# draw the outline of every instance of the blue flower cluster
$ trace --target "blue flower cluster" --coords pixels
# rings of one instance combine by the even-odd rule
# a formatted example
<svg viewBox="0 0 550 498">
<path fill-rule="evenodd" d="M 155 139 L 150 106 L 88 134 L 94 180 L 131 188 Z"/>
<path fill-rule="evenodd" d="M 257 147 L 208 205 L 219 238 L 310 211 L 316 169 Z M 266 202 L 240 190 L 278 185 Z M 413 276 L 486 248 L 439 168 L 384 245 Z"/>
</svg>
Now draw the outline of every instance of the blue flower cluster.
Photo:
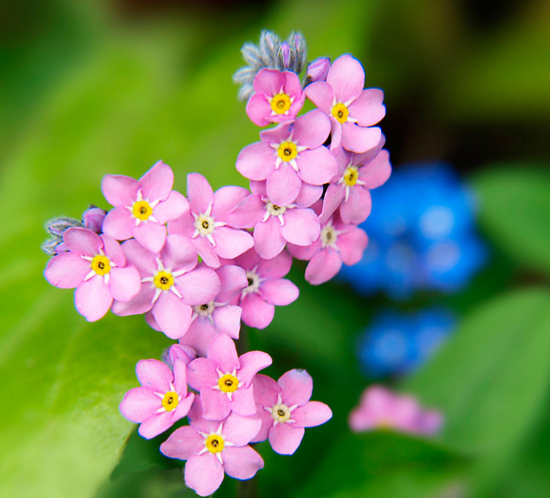
<svg viewBox="0 0 550 498">
<path fill-rule="evenodd" d="M 394 171 L 386 185 L 372 192 L 373 210 L 370 216 L 361 226 L 369 236 L 369 244 L 361 262 L 353 267 L 343 267 L 339 276 L 351 283 L 360 293 L 369 294 L 383 288 L 394 299 L 406 299 L 417 289 L 433 289 L 446 292 L 458 291 L 467 284 L 473 274 L 483 265 L 487 258 L 487 249 L 476 233 L 474 220 L 475 204 L 472 193 L 460 180 L 451 167 L 443 164 L 413 164 Z"/>
<path fill-rule="evenodd" d="M 372 378 L 378 378 L 393 375 L 400 375 L 408 373 L 427 361 L 444 341 L 455 329 L 456 319 L 452 313 L 444 309 L 433 308 L 412 314 L 400 314 L 388 311 L 381 313 L 375 317 L 371 325 L 359 339 L 357 353 L 361 367 L 365 374 Z"/>
</svg>

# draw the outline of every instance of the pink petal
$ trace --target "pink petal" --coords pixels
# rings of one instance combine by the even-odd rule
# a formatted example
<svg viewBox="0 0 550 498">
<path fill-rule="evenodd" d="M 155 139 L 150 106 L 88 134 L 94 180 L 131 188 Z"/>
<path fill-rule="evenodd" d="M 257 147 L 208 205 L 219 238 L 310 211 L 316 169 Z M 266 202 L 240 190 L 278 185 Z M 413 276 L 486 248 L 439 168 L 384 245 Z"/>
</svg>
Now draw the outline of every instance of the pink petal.
<svg viewBox="0 0 550 498">
<path fill-rule="evenodd" d="M 146 283 L 141 285 L 141 289 L 136 296 L 127 302 L 118 301 L 114 301 L 112 308 L 113 313 L 119 316 L 124 316 L 142 314 L 148 312 L 153 306 L 152 302 L 155 292 L 154 286 Z"/>
<path fill-rule="evenodd" d="M 341 146 L 342 136 L 343 131 L 342 124 L 338 122 L 331 116 L 331 139 L 330 150 L 332 154 L 336 156 L 338 151 Z"/>
<path fill-rule="evenodd" d="M 311 244 L 307 246 L 299 246 L 292 244 L 287 245 L 288 250 L 293 257 L 300 260 L 309 261 L 318 251 L 322 250 L 322 245 L 320 239 Z"/>
<path fill-rule="evenodd" d="M 389 159 L 389 152 L 386 150 L 382 150 L 374 159 L 359 170 L 359 177 L 361 181 L 365 182 L 365 188 L 372 189 L 379 187 L 387 181 L 391 174 L 392 168 Z"/>
<path fill-rule="evenodd" d="M 294 202 L 298 207 L 309 207 L 313 204 L 320 199 L 323 193 L 323 186 L 311 185 L 307 183 L 302 183 L 302 187 L 298 196 Z"/>
<path fill-rule="evenodd" d="M 257 181 L 261 180 L 265 180 L 274 167 L 276 158 L 274 149 L 268 144 L 263 142 L 256 142 L 246 147 L 239 153 L 236 164 L 237 170 L 246 178 Z"/>
<path fill-rule="evenodd" d="M 328 281 L 336 275 L 340 269 L 342 264 L 342 261 L 338 253 L 332 249 L 326 248 L 316 253 L 312 258 L 306 268 L 305 277 L 308 282 L 313 285 L 319 285 Z"/>
<path fill-rule="evenodd" d="M 131 206 L 137 198 L 137 191 L 139 187 L 137 180 L 126 176 L 118 175 L 107 175 L 103 178 L 102 185 L 102 190 L 103 194 L 109 203 L 114 206 Z"/>
<path fill-rule="evenodd" d="M 214 300 L 219 303 L 226 303 L 232 300 L 236 296 L 245 288 L 248 286 L 248 283 L 245 270 L 239 266 L 233 265 L 225 265 L 216 270 L 221 283 L 220 291 Z"/>
<path fill-rule="evenodd" d="M 296 97 L 296 101 L 300 99 L 302 94 L 302 87 L 299 76 L 295 72 L 289 71 L 284 71 L 283 76 L 285 77 L 285 81 L 283 87 L 285 93 L 292 97 Z"/>
<path fill-rule="evenodd" d="M 244 446 L 240 447 L 229 447 L 223 452 L 224 468 L 226 473 L 231 477 L 242 480 L 251 479 L 258 471 L 264 467 L 264 462 L 260 455 L 253 449 L 249 446 Z"/>
<path fill-rule="evenodd" d="M 298 245 L 306 246 L 314 242 L 320 236 L 320 225 L 318 217 L 313 210 L 309 208 L 303 209 L 298 208 L 287 210 L 284 215 L 285 225 L 281 229 L 281 235 L 289 242 Z"/>
<path fill-rule="evenodd" d="M 299 369 L 293 369 L 282 375 L 277 381 L 283 390 L 282 399 L 284 404 L 290 407 L 294 405 L 303 406 L 310 400 L 312 394 L 313 384 L 313 380 L 306 370 Z"/>
<path fill-rule="evenodd" d="M 231 411 L 235 413 L 244 417 L 251 417 L 256 415 L 256 407 L 254 399 L 253 390 L 252 386 L 246 387 L 243 386 L 238 388 L 233 394 L 230 404 Z M 261 422 L 258 426 L 258 431 L 261 424 Z"/>
<path fill-rule="evenodd" d="M 280 454 L 287 455 L 292 455 L 298 448 L 303 438 L 305 432 L 305 428 L 293 428 L 289 423 L 278 423 L 269 431 L 269 441 L 274 451 Z"/>
<path fill-rule="evenodd" d="M 286 78 L 283 72 L 273 69 L 264 68 L 259 71 L 254 80 L 254 89 L 257 94 L 262 94 L 271 97 L 279 93 L 285 84 Z"/>
<path fill-rule="evenodd" d="M 157 224 L 153 222 L 146 222 L 132 228 L 132 233 L 136 240 L 145 248 L 154 253 L 159 253 L 165 244 L 167 231 L 166 226 Z"/>
<path fill-rule="evenodd" d="M 257 272 L 260 277 L 264 279 L 279 279 L 287 275 L 291 268 L 292 262 L 292 258 L 288 252 L 284 251 L 272 259 L 266 260 L 260 260 L 254 263 L 250 269 L 257 265 L 258 267 Z"/>
<path fill-rule="evenodd" d="M 197 317 L 191 324 L 187 332 L 180 340 L 180 344 L 188 345 L 195 349 L 198 355 L 205 357 L 207 354 L 208 348 L 213 338 L 219 333 L 215 326 L 211 324 L 207 317 Z"/>
<path fill-rule="evenodd" d="M 187 237 L 191 237 L 195 231 L 195 227 L 194 225 L 195 221 L 189 210 L 186 210 L 181 216 L 174 220 L 168 222 L 168 233 L 182 235 Z"/>
<path fill-rule="evenodd" d="M 344 200 L 340 208 L 340 214 L 343 222 L 347 224 L 353 224 L 357 225 L 365 221 L 370 214 L 372 205 L 371 196 L 369 190 L 360 185 L 356 185 L 351 187 L 348 199 Z"/>
<path fill-rule="evenodd" d="M 325 113 L 330 115 L 331 109 L 333 105 L 334 95 L 333 89 L 328 83 L 324 82 L 316 82 L 307 86 L 304 91 L 309 99 L 320 109 Z"/>
<path fill-rule="evenodd" d="M 262 298 L 267 302 L 274 305 L 284 306 L 293 302 L 299 297 L 299 290 L 297 286 L 289 280 L 285 279 L 281 279 L 277 280 L 267 281 L 261 284 L 260 291 Z"/>
<path fill-rule="evenodd" d="M 194 389 L 199 391 L 204 387 L 208 388 L 218 384 L 219 376 L 216 371 L 217 364 L 213 360 L 205 358 L 197 358 L 188 365 L 187 378 L 189 385 Z"/>
<path fill-rule="evenodd" d="M 145 320 L 148 325 L 154 330 L 158 332 L 162 332 L 160 327 L 156 321 L 151 311 L 145 313 Z M 117 302 L 113 303 L 117 305 Z"/>
<path fill-rule="evenodd" d="M 264 130 L 260 133 L 260 137 L 263 143 L 267 145 L 274 143 L 280 143 L 286 141 L 290 138 L 291 128 L 294 122 L 288 121 L 290 122 L 281 123 L 275 127 Z M 275 161 L 276 153 L 270 146 L 270 148 L 273 154 L 273 161 Z"/>
<path fill-rule="evenodd" d="M 360 153 L 367 151 L 372 148 L 377 146 L 381 138 L 381 131 L 379 127 L 362 127 L 350 122 L 342 124 L 342 145 L 345 149 L 353 152 Z"/>
<path fill-rule="evenodd" d="M 345 187 L 342 185 L 338 185 L 333 183 L 329 185 L 324 197 L 322 213 L 320 217 L 323 222 L 326 222 L 336 211 L 341 205 L 344 200 L 345 196 Z"/>
<path fill-rule="evenodd" d="M 211 243 L 207 238 L 202 236 L 199 236 L 194 239 L 192 239 L 192 243 L 199 255 L 207 266 L 214 269 L 220 267 L 221 263 Z"/>
<path fill-rule="evenodd" d="M 219 292 L 221 287 L 220 279 L 215 271 L 203 265 L 201 265 L 190 272 L 176 278 L 176 286 L 183 297 L 183 302 L 189 305 L 199 305 L 208 303 L 214 299 Z"/>
<path fill-rule="evenodd" d="M 160 445 L 160 450 L 165 456 L 182 460 L 187 460 L 192 456 L 199 453 L 205 446 L 205 442 L 204 437 L 198 434 L 196 430 L 189 426 L 187 426 L 176 429 L 165 442 Z"/>
<path fill-rule="evenodd" d="M 167 271 L 174 272 L 183 270 L 188 272 L 194 269 L 198 260 L 196 251 L 190 240 L 186 237 L 176 234 L 166 236 L 166 241 L 161 254 L 163 264 Z"/>
<path fill-rule="evenodd" d="M 294 202 L 301 190 L 302 182 L 297 173 L 289 163 L 282 163 L 278 169 L 274 169 L 269 175 L 267 179 L 267 194 L 269 199 L 273 204 L 281 206 L 286 206 Z"/>
<path fill-rule="evenodd" d="M 296 422 L 293 427 L 314 427 L 323 424 L 332 418 L 332 412 L 326 404 L 314 401 L 310 401 L 304 406 L 296 408 L 292 413 L 292 417 Z"/>
<path fill-rule="evenodd" d="M 171 412 L 161 412 L 163 413 L 154 414 L 150 417 L 145 420 L 139 427 L 138 432 L 143 438 L 147 439 L 151 439 L 155 437 L 164 432 L 172 426 L 175 421 L 172 419 L 174 418 Z"/>
<path fill-rule="evenodd" d="M 245 383 L 245 386 L 248 386 L 258 371 L 264 369 L 272 364 L 272 358 L 267 353 L 259 351 L 251 351 L 244 354 L 239 358 L 240 364 L 240 368 L 238 371 L 238 377 L 241 382 Z"/>
<path fill-rule="evenodd" d="M 299 177 L 305 182 L 314 185 L 322 185 L 330 182 L 333 177 L 337 174 L 338 170 L 336 159 L 334 157 L 326 147 L 322 146 L 315 149 L 306 150 L 298 154 L 296 161 L 299 171 Z"/>
<path fill-rule="evenodd" d="M 204 497 L 213 494 L 220 486 L 224 477 L 224 470 L 222 466 L 215 455 L 209 452 L 207 452 L 202 455 L 194 455 L 189 458 L 185 466 L 184 477 L 185 475 L 185 484 L 199 495 Z"/>
<path fill-rule="evenodd" d="M 207 212 L 208 208 L 214 203 L 214 194 L 210 185 L 203 175 L 196 173 L 190 173 L 187 178 L 187 190 L 191 213 L 201 214 Z"/>
<path fill-rule="evenodd" d="M 358 98 L 349 105 L 349 116 L 358 121 L 359 126 L 371 126 L 376 124 L 385 116 L 386 110 L 385 106 L 382 104 L 384 97 L 383 91 L 379 89 L 374 88 L 372 89 L 367 89 L 362 91 Z"/>
<path fill-rule="evenodd" d="M 281 233 L 281 225 L 279 219 L 272 216 L 270 216 L 267 221 L 257 223 L 254 230 L 254 247 L 258 254 L 264 259 L 271 259 L 281 253 L 285 246 L 286 242 Z"/>
<path fill-rule="evenodd" d="M 179 344 L 175 344 L 170 347 L 168 353 L 169 360 L 172 365 L 175 365 L 177 359 L 183 362 L 186 366 L 197 357 L 197 352 L 191 347 L 186 346 Z"/>
<path fill-rule="evenodd" d="M 135 226 L 135 220 L 127 208 L 120 206 L 110 211 L 106 216 L 103 223 L 103 232 L 117 240 L 125 240 L 132 237 L 132 230 Z"/>
<path fill-rule="evenodd" d="M 256 402 L 262 406 L 262 412 L 264 407 L 268 407 L 270 408 L 276 404 L 279 394 L 282 394 L 282 388 L 278 383 L 268 376 L 262 374 L 258 374 L 253 378 L 254 394 Z M 269 417 L 273 420 L 271 416 Z"/>
<path fill-rule="evenodd" d="M 100 237 L 93 231 L 83 228 L 73 227 L 75 228 L 70 228 L 64 232 L 63 241 L 69 250 L 89 257 L 93 257 L 100 253 L 100 248 L 103 248 L 103 243 Z"/>
<path fill-rule="evenodd" d="M 163 332 L 171 339 L 177 339 L 183 336 L 187 331 L 191 322 L 192 310 L 190 306 L 184 303 L 172 291 L 163 291 L 154 305 L 152 309 L 152 313 L 157 323 Z"/>
<path fill-rule="evenodd" d="M 205 420 L 203 417 L 203 410 L 201 401 L 199 396 L 197 396 L 196 401 L 193 405 L 188 415 L 188 419 L 191 426 L 195 429 L 206 434 L 217 432 L 219 428 L 220 421 L 215 421 Z"/>
<path fill-rule="evenodd" d="M 142 193 L 144 199 L 153 202 L 157 200 L 161 200 L 163 201 L 168 198 L 172 189 L 174 178 L 174 176 L 171 168 L 160 160 L 141 178 L 139 182 Z"/>
<path fill-rule="evenodd" d="M 254 240 L 251 234 L 242 230 L 223 226 L 215 229 L 212 235 L 216 244 L 215 251 L 218 256 L 227 259 L 233 259 L 240 255 L 254 246 Z"/>
<path fill-rule="evenodd" d="M 239 335 L 242 310 L 239 306 L 235 306 L 227 305 L 228 306 L 219 307 L 215 309 L 212 315 L 218 332 L 228 334 L 231 338 L 238 339 Z"/>
<path fill-rule="evenodd" d="M 231 410 L 230 402 L 226 393 L 208 386 L 204 386 L 200 391 L 200 399 L 203 411 L 202 415 L 205 420 L 220 421 L 226 418 L 230 414 Z M 226 337 L 223 333 L 217 336 L 218 337 L 222 336 Z"/>
<path fill-rule="evenodd" d="M 331 129 L 330 120 L 323 111 L 319 109 L 315 109 L 298 118 L 294 124 L 293 133 L 292 138 L 301 146 L 305 146 L 310 149 L 314 149 L 322 146 L 329 136 Z"/>
<path fill-rule="evenodd" d="M 251 194 L 246 188 L 231 186 L 227 186 L 219 189 L 215 192 L 215 200 L 212 215 L 216 221 L 226 222 L 227 214 L 234 209 Z"/>
<path fill-rule="evenodd" d="M 67 252 L 56 256 L 49 261 L 45 271 L 45 276 L 49 283 L 60 288 L 74 288 L 78 286 L 91 271 L 91 265 L 89 261 L 83 259 L 80 254 Z"/>
<path fill-rule="evenodd" d="M 181 399 L 177 407 L 174 411 L 172 417 L 173 423 L 188 415 L 194 401 L 195 397 L 194 393 L 187 394 L 183 399 Z"/>
<path fill-rule="evenodd" d="M 154 393 L 152 389 L 143 387 L 137 387 L 128 391 L 124 396 L 119 408 L 123 416 L 132 422 L 137 423 L 141 423 L 142 422 L 154 414 L 162 405 L 161 399 L 156 395 Z"/>
<path fill-rule="evenodd" d="M 349 55 L 344 55 L 336 59 L 332 65 L 327 76 L 327 82 L 333 89 L 337 102 L 345 103 L 352 99 L 356 99 L 361 93 L 364 87 L 365 74 L 362 66 L 358 60 Z"/>
<path fill-rule="evenodd" d="M 267 119 L 271 114 L 271 106 L 264 95 L 256 93 L 257 94 L 252 95 L 248 101 L 246 107 L 246 112 L 251 121 L 258 126 L 262 127 L 266 126 L 271 122 Z"/>
<path fill-rule="evenodd" d="M 123 302 L 128 302 L 136 296 L 140 290 L 141 286 L 141 281 L 140 276 L 136 268 L 132 266 L 128 266 L 123 268 L 112 268 L 110 274 L 111 278 L 109 284 L 110 291 L 114 299 Z"/>
<path fill-rule="evenodd" d="M 247 294 L 243 299 L 240 305 L 242 309 L 242 321 L 248 326 L 260 329 L 266 328 L 271 322 L 273 320 L 275 308 L 274 306 L 265 302 L 256 294 Z"/>
<path fill-rule="evenodd" d="M 129 264 L 134 265 L 138 270 L 140 272 L 141 278 L 146 278 L 151 276 L 157 272 L 158 266 L 155 254 L 149 251 L 142 246 L 135 240 L 129 240 L 122 244 L 122 249 Z"/>
<path fill-rule="evenodd" d="M 172 191 L 166 200 L 154 207 L 153 212 L 153 216 L 158 220 L 159 224 L 164 224 L 179 217 L 184 213 L 189 211 L 189 204 L 186 198 L 180 193 L 176 191 Z"/>
<path fill-rule="evenodd" d="M 212 342 L 208 352 L 208 359 L 210 359 L 216 363 L 222 373 L 230 373 L 235 369 L 239 369 L 240 367 L 235 345 L 231 338 L 224 334 L 219 334 Z"/>
<path fill-rule="evenodd" d="M 173 374 L 169 367 L 161 361 L 153 359 L 146 360 L 140 360 L 136 366 L 136 375 L 141 385 L 145 387 L 150 388 L 154 391 L 164 394 L 170 390 L 170 385 L 173 381 Z"/>
<path fill-rule="evenodd" d="M 251 440 L 251 443 L 262 442 L 268 440 L 269 432 L 274 424 L 274 420 L 270 412 L 266 411 L 261 404 L 257 404 L 257 414 L 262 421 L 262 426 L 260 430 L 256 436 Z M 270 405 L 268 406 L 273 406 L 276 402 L 276 400 Z"/>
<path fill-rule="evenodd" d="M 122 267 L 126 265 L 126 259 L 120 243 L 111 237 L 104 234 L 100 236 L 103 243 L 103 247 L 105 254 L 111 262 L 115 263 L 118 267 Z"/>
<path fill-rule="evenodd" d="M 254 249 L 251 249 L 245 253 L 237 258 L 235 262 L 237 265 L 241 267 L 245 270 L 251 270 L 258 266 L 262 260 Z"/>
<path fill-rule="evenodd" d="M 75 292 L 75 302 L 77 310 L 90 322 L 97 321 L 105 315 L 111 306 L 113 299 L 108 287 L 104 283 L 103 277 L 96 275 L 89 280 L 81 283 L 77 288 Z"/>
<path fill-rule="evenodd" d="M 173 365 L 173 374 L 174 380 L 173 384 L 175 388 L 177 393 L 181 396 L 185 397 L 187 394 L 187 364 L 190 362 L 181 361 L 183 360 L 176 359 Z"/>
<path fill-rule="evenodd" d="M 350 266 L 359 262 L 362 258 L 365 250 L 368 244 L 368 238 L 366 233 L 360 228 L 357 228 L 347 233 L 339 234 L 337 243 L 340 249 L 340 256 L 345 264 Z"/>
<path fill-rule="evenodd" d="M 262 200 L 260 194 L 254 194 L 249 196 L 244 200 L 234 209 L 228 214 L 227 219 L 228 224 L 236 228 L 253 228 L 264 216 L 266 204 Z"/>
</svg>

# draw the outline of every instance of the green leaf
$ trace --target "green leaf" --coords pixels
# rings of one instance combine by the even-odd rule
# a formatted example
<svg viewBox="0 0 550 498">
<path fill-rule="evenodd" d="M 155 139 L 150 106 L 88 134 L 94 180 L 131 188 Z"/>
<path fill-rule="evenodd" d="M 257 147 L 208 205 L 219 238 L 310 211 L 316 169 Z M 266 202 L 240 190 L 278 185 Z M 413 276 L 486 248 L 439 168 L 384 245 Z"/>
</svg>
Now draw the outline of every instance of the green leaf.
<svg viewBox="0 0 550 498">
<path fill-rule="evenodd" d="M 550 378 L 550 292 L 534 289 L 517 291 L 495 299 L 466 317 L 456 334 L 429 364 L 405 384 L 406 390 L 419 396 L 423 403 L 442 410 L 447 420 L 441 441 L 460 452 L 481 457 L 472 475 L 472 483 L 480 489 L 491 484 L 525 437 L 545 398 Z"/>
<path fill-rule="evenodd" d="M 479 216 L 482 226 L 500 250 L 528 269 L 544 271 L 550 275 L 550 170 L 520 164 L 491 168 L 480 173 L 473 178 L 473 185 L 479 197 L 480 209 Z"/>
</svg>

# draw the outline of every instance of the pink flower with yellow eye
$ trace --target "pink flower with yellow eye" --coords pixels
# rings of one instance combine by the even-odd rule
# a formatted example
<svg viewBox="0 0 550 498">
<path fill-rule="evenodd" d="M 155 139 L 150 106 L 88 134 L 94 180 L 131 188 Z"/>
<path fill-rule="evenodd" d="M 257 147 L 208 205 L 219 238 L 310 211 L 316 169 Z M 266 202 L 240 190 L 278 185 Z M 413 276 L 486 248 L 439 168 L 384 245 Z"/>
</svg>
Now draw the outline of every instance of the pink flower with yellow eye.
<svg viewBox="0 0 550 498">
<path fill-rule="evenodd" d="M 117 240 L 125 240 L 133 237 L 144 247 L 154 253 L 159 253 L 165 243 L 167 230 L 165 224 L 181 215 L 188 207 L 188 203 L 184 196 L 178 192 L 172 190 L 174 177 L 171 168 L 160 160 L 139 180 L 120 175 L 106 175 L 102 183 L 102 191 L 106 198 L 115 208 L 107 214 L 103 222 L 103 232 Z"/>
<path fill-rule="evenodd" d="M 364 89 L 365 74 L 362 66 L 358 60 L 349 55 L 343 55 L 334 61 L 327 74 L 326 81 L 318 81 L 306 86 L 305 93 L 309 99 L 331 119 L 331 150 L 336 151 L 340 145 L 345 149 L 357 153 L 362 153 L 374 147 L 380 142 L 381 134 L 380 128 L 374 126 L 385 116 L 385 107 L 383 103 L 383 92 L 379 89 Z"/>
<path fill-rule="evenodd" d="M 266 126 L 271 123 L 277 123 L 289 120 L 293 120 L 301 109 L 305 99 L 305 93 L 303 92 L 299 77 L 296 73 L 289 71 L 282 72 L 275 69 L 264 68 L 258 72 L 254 80 L 254 90 L 256 93 L 249 98 L 246 108 L 246 111 L 251 120 L 258 126 Z"/>
<path fill-rule="evenodd" d="M 155 437 L 171 427 L 174 423 L 187 415 L 193 403 L 194 394 L 187 392 L 187 381 L 186 364 L 179 359 L 175 361 L 172 372 L 169 367 L 160 361 L 153 359 L 139 361 L 136 367 L 136 372 L 138 379 L 142 385 L 132 389 L 126 393 L 120 405 L 120 410 L 123 416 L 133 422 L 141 424 L 138 431 L 141 436 L 147 439 Z"/>
</svg>

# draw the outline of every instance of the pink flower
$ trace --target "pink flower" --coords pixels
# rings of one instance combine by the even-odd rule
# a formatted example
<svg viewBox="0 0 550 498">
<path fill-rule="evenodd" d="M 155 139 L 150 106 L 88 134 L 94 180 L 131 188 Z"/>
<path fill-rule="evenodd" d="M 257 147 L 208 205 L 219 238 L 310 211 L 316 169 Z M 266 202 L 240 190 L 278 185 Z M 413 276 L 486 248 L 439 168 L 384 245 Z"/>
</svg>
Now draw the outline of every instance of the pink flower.
<svg viewBox="0 0 550 498">
<path fill-rule="evenodd" d="M 318 426 L 328 421 L 332 416 L 332 412 L 326 404 L 319 402 L 309 401 L 312 395 L 313 383 L 311 376 L 304 370 L 295 369 L 285 373 L 277 382 L 269 377 L 260 374 L 256 376 L 253 382 L 258 414 L 262 420 L 262 427 L 258 434 L 251 442 L 259 442 L 268 439 L 274 451 L 280 454 L 291 455 L 296 451 L 301 442 L 305 432 L 304 428 Z"/>
<path fill-rule="evenodd" d="M 367 246 L 368 242 L 367 234 L 355 225 L 342 223 L 338 212 L 321 224 L 321 229 L 319 238 L 309 246 L 305 247 L 289 244 L 288 249 L 291 254 L 298 259 L 310 261 L 306 267 L 305 278 L 311 285 L 319 285 L 333 278 L 339 271 L 343 263 L 349 266 L 356 264 L 360 261 Z M 320 201 L 314 207 L 320 211 Z"/>
<path fill-rule="evenodd" d="M 102 183 L 102 190 L 105 197 L 116 208 L 108 213 L 103 223 L 103 232 L 117 240 L 125 240 L 133 237 L 142 245 L 151 252 L 156 253 L 162 249 L 166 238 L 166 222 L 175 219 L 184 212 L 188 204 L 186 199 L 178 192 L 172 191 L 173 179 L 173 172 L 169 166 L 159 160 L 139 181 L 129 177 L 118 175 L 106 175 Z"/>
<path fill-rule="evenodd" d="M 186 366 L 197 357 L 196 351 L 191 347 L 184 345 L 174 344 L 164 352 L 161 359 L 169 368 L 173 370 L 176 360 L 181 360 Z"/>
<path fill-rule="evenodd" d="M 318 58 L 309 64 L 306 71 L 306 76 L 307 80 L 311 83 L 318 81 L 326 81 L 327 76 L 331 65 L 331 62 L 329 58 L 322 57 Z"/>
<path fill-rule="evenodd" d="M 194 394 L 187 392 L 186 364 L 180 360 L 175 361 L 173 374 L 168 366 L 158 360 L 151 359 L 139 361 L 136 367 L 136 372 L 138 379 L 142 386 L 129 390 L 125 395 L 120 405 L 120 410 L 123 416 L 132 422 L 141 424 L 138 431 L 141 436 L 147 439 L 155 437 L 171 427 L 174 423 L 187 415 L 194 400 Z"/>
<path fill-rule="evenodd" d="M 63 235 L 64 244 L 68 251 L 52 258 L 46 267 L 45 274 L 46 279 L 53 285 L 60 288 L 76 288 L 75 297 L 76 309 L 89 321 L 96 321 L 103 317 L 111 306 L 113 299 L 123 302 L 129 301 L 139 292 L 141 284 L 138 272 L 133 266 L 127 264 L 125 256 L 118 242 L 106 235 L 98 235 L 90 230 L 82 228 L 69 228 Z"/>
<path fill-rule="evenodd" d="M 246 108 L 246 111 L 252 122 L 259 126 L 266 126 L 270 123 L 277 123 L 294 119 L 302 107 L 305 100 L 305 94 L 302 90 L 300 80 L 297 74 L 293 72 L 287 71 L 282 72 L 275 69 L 264 68 L 258 72 L 254 80 L 254 90 L 256 93 L 249 98 Z"/>
<path fill-rule="evenodd" d="M 190 363 L 188 369 L 188 381 L 190 386 L 200 392 L 200 396 L 204 418 L 208 420 L 223 420 L 232 411 L 243 416 L 251 416 L 256 414 L 256 410 L 251 382 L 258 371 L 272 364 L 272 359 L 268 354 L 258 351 L 251 351 L 238 358 L 234 342 L 225 334 L 219 334 L 212 341 L 208 350 L 207 358 L 199 358 Z"/>
<path fill-rule="evenodd" d="M 280 206 L 285 206 L 294 202 L 298 195 L 303 182 L 313 185 L 322 185 L 329 182 L 332 177 L 337 173 L 337 167 L 335 159 L 327 148 L 323 146 L 330 132 L 330 122 L 320 110 L 314 110 L 302 116 L 290 123 L 284 123 L 272 129 L 265 130 L 260 133 L 261 142 L 254 143 L 244 148 L 239 154 L 236 166 L 238 171 L 245 177 L 255 181 L 267 180 L 267 194 L 271 201 Z"/>
<path fill-rule="evenodd" d="M 391 165 L 389 161 L 389 154 L 387 150 L 381 150 L 384 144 L 384 137 L 378 146 L 364 154 L 354 154 L 341 149 L 336 156 L 339 168 L 339 173 L 333 179 L 327 190 L 324 200 L 323 211 L 321 218 L 325 219 L 331 215 L 339 208 L 342 221 L 347 224 L 359 224 L 366 220 L 371 211 L 371 201 L 370 190 L 379 187 L 387 181 L 391 173 Z"/>
<path fill-rule="evenodd" d="M 265 259 L 273 258 L 282 252 L 287 242 L 306 247 L 319 237 L 320 226 L 317 214 L 311 209 L 307 208 L 322 195 L 322 187 L 303 184 L 298 196 L 292 204 L 284 205 L 276 203 L 267 197 L 265 182 L 251 182 L 252 194 L 242 201 L 229 215 L 227 219 L 230 225 L 239 228 L 254 228 L 254 247 L 261 257 Z"/>
<path fill-rule="evenodd" d="M 369 387 L 363 392 L 360 405 L 351 412 L 349 418 L 349 424 L 354 433 L 376 429 L 393 429 L 405 432 L 421 434 L 434 434 L 440 430 L 443 420 L 442 413 L 433 410 L 427 411 L 422 409 L 414 397 L 398 395 L 381 386 L 374 385 Z"/>
<path fill-rule="evenodd" d="M 231 265 L 225 265 L 216 270 L 221 282 L 220 292 L 212 301 L 198 305 L 193 306 L 192 322 L 187 333 L 180 340 L 180 344 L 191 346 L 203 357 L 207 356 L 208 349 L 213 338 L 220 334 L 226 334 L 234 339 L 238 339 L 239 335 L 242 309 L 238 306 L 228 304 L 246 288 L 248 284 L 245 270 L 237 266 Z"/>
<path fill-rule="evenodd" d="M 373 126 L 385 116 L 385 107 L 383 103 L 383 92 L 378 89 L 369 89 L 363 90 L 365 77 L 364 71 L 359 61 L 349 55 L 343 55 L 336 60 L 329 69 L 326 81 L 318 81 L 307 86 L 305 90 L 307 96 L 318 107 L 328 115 L 331 121 L 331 150 L 335 151 L 341 144 L 344 149 L 358 153 L 362 153 L 374 147 L 380 142 L 381 134 L 380 128 Z"/>
<path fill-rule="evenodd" d="M 104 219 L 107 213 L 106 211 L 100 208 L 92 206 L 83 213 L 83 221 L 84 227 L 93 231 L 98 234 L 102 234 L 102 227 Z"/>
<path fill-rule="evenodd" d="M 142 284 L 141 290 L 137 296 L 128 303 L 116 302 L 113 306 L 113 313 L 123 316 L 147 313 L 146 320 L 156 330 L 160 330 L 173 340 L 182 337 L 188 330 L 192 317 L 192 306 L 211 301 L 220 290 L 220 280 L 215 271 L 202 265 L 196 268 L 197 260 L 196 252 L 189 240 L 179 235 L 169 235 L 160 254 L 153 254 L 134 240 L 129 240 L 122 245 L 128 260 L 136 266 L 140 273 Z"/>
<path fill-rule="evenodd" d="M 239 304 L 242 309 L 242 320 L 246 325 L 260 329 L 266 328 L 273 320 L 275 309 L 275 305 L 282 306 L 290 304 L 299 297 L 299 288 L 289 280 L 282 278 L 289 273 L 292 263 L 292 257 L 286 252 L 282 252 L 277 256 L 269 260 L 261 259 L 256 250 L 252 249 L 234 261 L 245 270 L 249 285 L 242 292 Z"/>
<path fill-rule="evenodd" d="M 190 425 L 177 429 L 160 448 L 161 452 L 167 457 L 187 460 L 184 473 L 185 479 L 185 484 L 201 496 L 209 496 L 218 489 L 224 478 L 224 472 L 231 477 L 242 480 L 251 479 L 264 465 L 263 458 L 253 449 L 247 445 L 260 429 L 261 421 L 257 416 L 244 417 L 232 412 L 224 421 L 207 421 L 202 416 L 200 402 L 195 402 L 189 414 Z"/>
<path fill-rule="evenodd" d="M 188 175 L 187 187 L 190 209 L 185 211 L 178 219 L 169 223 L 168 227 L 171 234 L 179 234 L 191 239 L 197 251 L 207 265 L 213 268 L 218 268 L 221 264 L 219 258 L 233 259 L 253 246 L 253 239 L 249 233 L 227 226 L 226 219 L 228 213 L 250 194 L 245 188 L 230 186 L 222 187 L 214 193 L 206 179 L 201 174 L 193 173 Z"/>
</svg>

